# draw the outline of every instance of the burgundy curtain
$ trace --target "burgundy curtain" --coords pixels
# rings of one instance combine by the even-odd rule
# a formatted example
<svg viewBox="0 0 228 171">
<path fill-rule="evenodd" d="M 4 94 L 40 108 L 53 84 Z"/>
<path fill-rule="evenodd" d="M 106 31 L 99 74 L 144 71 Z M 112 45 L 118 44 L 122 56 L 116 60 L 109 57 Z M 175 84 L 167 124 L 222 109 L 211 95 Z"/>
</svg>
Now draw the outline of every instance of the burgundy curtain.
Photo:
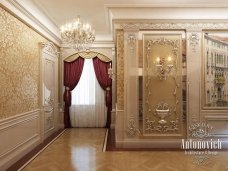
<svg viewBox="0 0 228 171">
<path fill-rule="evenodd" d="M 81 76 L 84 64 L 84 58 L 83 58 L 80 57 L 75 60 L 71 62 L 68 62 L 64 61 L 64 84 L 65 88 L 64 97 L 65 105 L 64 116 L 64 120 L 65 128 L 71 128 L 70 118 L 69 113 L 69 108 L 71 105 L 71 91 L 75 88 L 79 81 Z"/>
<path fill-rule="evenodd" d="M 105 62 L 101 61 L 98 57 L 94 57 L 96 58 L 93 58 L 93 63 L 96 76 L 97 79 L 99 83 L 103 90 L 105 90 L 105 98 L 107 109 L 108 109 L 107 114 L 107 120 L 106 127 L 109 128 L 111 123 L 111 119 L 112 101 L 112 81 L 108 74 L 108 69 L 110 68 L 111 62 Z"/>
</svg>

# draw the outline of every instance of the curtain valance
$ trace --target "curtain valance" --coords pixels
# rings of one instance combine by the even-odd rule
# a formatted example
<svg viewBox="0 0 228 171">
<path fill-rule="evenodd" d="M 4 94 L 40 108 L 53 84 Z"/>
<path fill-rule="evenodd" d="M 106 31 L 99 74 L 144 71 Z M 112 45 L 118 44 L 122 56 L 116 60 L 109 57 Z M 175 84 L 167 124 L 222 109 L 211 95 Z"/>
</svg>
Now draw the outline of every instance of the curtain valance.
<svg viewBox="0 0 228 171">
<path fill-rule="evenodd" d="M 65 59 L 64 60 L 64 61 L 69 62 L 75 61 L 77 58 L 81 57 L 85 59 L 89 59 L 97 57 L 98 58 L 102 61 L 105 62 L 111 62 L 111 59 L 104 55 L 100 53 L 92 51 L 81 51 L 83 52 L 78 52 L 74 54 L 71 55 Z"/>
</svg>

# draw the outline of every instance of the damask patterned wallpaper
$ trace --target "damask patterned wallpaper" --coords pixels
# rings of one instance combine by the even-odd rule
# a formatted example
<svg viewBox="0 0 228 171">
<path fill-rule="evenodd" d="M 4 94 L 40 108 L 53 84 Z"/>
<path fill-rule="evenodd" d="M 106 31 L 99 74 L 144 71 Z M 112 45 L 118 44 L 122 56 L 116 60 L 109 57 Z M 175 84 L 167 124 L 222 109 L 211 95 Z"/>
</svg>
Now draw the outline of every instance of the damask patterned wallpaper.
<svg viewBox="0 0 228 171">
<path fill-rule="evenodd" d="M 48 41 L 32 29 L 6 11 L 0 7 L 0 119 L 2 119 L 19 114 L 33 110 L 37 109 L 39 106 L 39 60 L 39 47 L 38 43 Z"/>
</svg>

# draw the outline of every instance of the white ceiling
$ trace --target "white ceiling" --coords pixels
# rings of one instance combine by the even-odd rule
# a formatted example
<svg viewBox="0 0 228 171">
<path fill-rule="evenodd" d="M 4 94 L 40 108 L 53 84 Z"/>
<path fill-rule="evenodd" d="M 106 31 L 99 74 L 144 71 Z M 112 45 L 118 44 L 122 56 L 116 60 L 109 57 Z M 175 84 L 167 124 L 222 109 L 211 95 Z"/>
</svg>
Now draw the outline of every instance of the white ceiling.
<svg viewBox="0 0 228 171">
<path fill-rule="evenodd" d="M 228 7 L 228 0 L 31 0 L 58 28 L 63 24 L 80 15 L 82 19 L 90 23 L 95 30 L 97 35 L 96 39 L 101 40 L 112 40 L 112 31 L 111 31 L 113 19 L 193 19 L 228 19 L 228 9 L 223 7 Z M 218 17 L 215 15 L 219 13 L 221 15 Z M 215 9 L 214 7 L 219 7 L 219 9 Z M 174 15 L 173 10 L 176 10 Z M 204 12 L 207 12 L 206 16 Z M 214 9 L 211 11 L 212 7 Z"/>
</svg>

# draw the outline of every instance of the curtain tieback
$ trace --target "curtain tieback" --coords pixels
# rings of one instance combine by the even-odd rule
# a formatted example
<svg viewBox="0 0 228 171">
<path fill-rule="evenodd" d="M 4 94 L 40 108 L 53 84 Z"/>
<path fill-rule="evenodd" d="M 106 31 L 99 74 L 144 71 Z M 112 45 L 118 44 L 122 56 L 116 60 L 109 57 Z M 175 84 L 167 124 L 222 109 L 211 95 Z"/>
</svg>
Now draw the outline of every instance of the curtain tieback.
<svg viewBox="0 0 228 171">
<path fill-rule="evenodd" d="M 65 87 L 64 98 L 65 103 L 69 106 L 71 106 L 71 92 L 69 87 Z"/>
</svg>

